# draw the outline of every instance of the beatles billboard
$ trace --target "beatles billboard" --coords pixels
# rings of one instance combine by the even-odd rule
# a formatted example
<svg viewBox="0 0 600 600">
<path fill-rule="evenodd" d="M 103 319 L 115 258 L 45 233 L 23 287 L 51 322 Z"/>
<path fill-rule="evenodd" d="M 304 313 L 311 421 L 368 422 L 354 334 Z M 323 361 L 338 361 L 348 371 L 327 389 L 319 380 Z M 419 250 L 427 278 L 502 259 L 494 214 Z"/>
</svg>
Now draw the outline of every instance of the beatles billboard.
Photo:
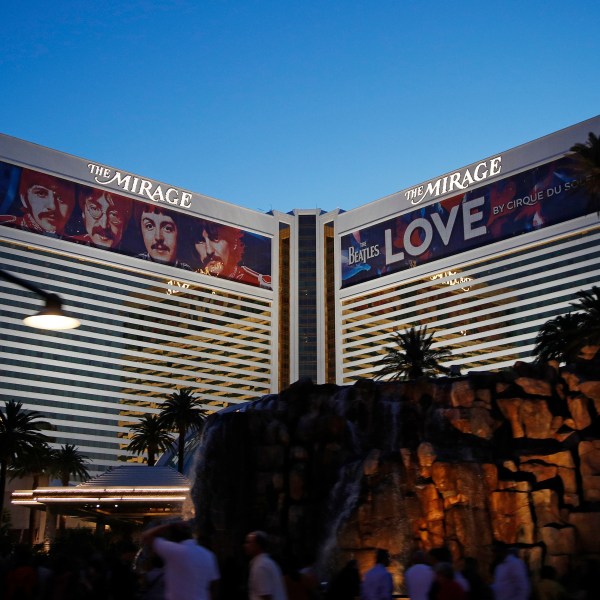
<svg viewBox="0 0 600 600">
<path fill-rule="evenodd" d="M 590 200 L 583 191 L 582 180 L 573 174 L 568 156 L 546 164 L 416 209 L 374 225 L 354 231 L 341 237 L 342 266 L 341 271 L 342 287 L 347 287 L 436 260 L 585 215 L 593 211 Z"/>
<path fill-rule="evenodd" d="M 271 289 L 271 238 L 211 220 L 171 210 L 169 204 L 187 208 L 192 196 L 174 188 L 152 189 L 149 181 L 125 181 L 141 196 L 146 195 L 152 202 L 133 199 L 113 191 L 79 184 L 34 170 L 0 162 L 0 225 L 22 229 L 42 235 L 53 236 L 75 244 L 82 244 L 150 261 L 264 288 Z"/>
</svg>

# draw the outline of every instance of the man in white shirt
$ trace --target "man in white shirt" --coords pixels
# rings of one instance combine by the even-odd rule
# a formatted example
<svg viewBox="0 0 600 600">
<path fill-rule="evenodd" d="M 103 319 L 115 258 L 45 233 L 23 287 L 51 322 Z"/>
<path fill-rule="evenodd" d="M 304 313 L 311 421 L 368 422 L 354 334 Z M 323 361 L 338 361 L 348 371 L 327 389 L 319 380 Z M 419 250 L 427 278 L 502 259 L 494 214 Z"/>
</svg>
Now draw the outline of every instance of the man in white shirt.
<svg viewBox="0 0 600 600">
<path fill-rule="evenodd" d="M 190 524 L 183 522 L 177 522 L 160 525 L 146 531 L 142 535 L 143 542 L 162 558 L 165 564 L 165 600 L 216 600 L 218 584 L 220 576 L 215 554 L 197 543 L 193 538 Z"/>
<path fill-rule="evenodd" d="M 361 600 L 391 600 L 393 591 L 393 580 L 391 575 L 387 569 L 390 563 L 390 559 L 388 551 L 384 549 L 378 549 L 376 553 L 376 565 L 365 573 L 361 588 Z"/>
<path fill-rule="evenodd" d="M 281 570 L 277 564 L 267 553 L 268 539 L 266 533 L 259 531 L 255 531 L 248 534 L 245 539 L 244 548 L 246 553 L 251 559 L 248 586 L 249 584 L 249 600 L 287 600 L 287 595 L 284 581 Z"/>
<path fill-rule="evenodd" d="M 494 547 L 497 561 L 494 571 L 492 589 L 496 600 L 528 600 L 530 596 L 531 586 L 529 575 L 524 561 L 516 556 L 516 552 L 510 550 L 507 546 L 498 544 Z"/>
<path fill-rule="evenodd" d="M 409 596 L 411 600 L 428 600 L 431 587 L 436 576 L 432 567 L 427 563 L 426 554 L 422 551 L 416 551 L 413 555 L 410 567 L 406 569 L 404 576 L 406 588 Z"/>
</svg>

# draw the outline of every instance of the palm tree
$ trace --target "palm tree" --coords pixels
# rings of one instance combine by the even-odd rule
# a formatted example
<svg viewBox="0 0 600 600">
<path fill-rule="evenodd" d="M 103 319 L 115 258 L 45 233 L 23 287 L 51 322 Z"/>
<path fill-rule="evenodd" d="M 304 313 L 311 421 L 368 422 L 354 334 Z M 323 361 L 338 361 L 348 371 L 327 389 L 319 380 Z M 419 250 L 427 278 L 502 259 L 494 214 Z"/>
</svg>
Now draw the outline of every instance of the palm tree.
<svg viewBox="0 0 600 600">
<path fill-rule="evenodd" d="M 572 169 L 576 174 L 584 178 L 583 186 L 590 198 L 590 202 L 593 209 L 600 215 L 600 138 L 592 132 L 589 132 L 587 143 L 577 143 L 569 149 L 573 152 L 572 159 Z"/>
<path fill-rule="evenodd" d="M 583 290 L 577 293 L 578 300 L 572 304 L 576 310 L 582 310 L 587 326 L 587 336 L 594 339 L 587 342 L 592 343 L 598 343 L 600 335 L 598 329 L 600 326 L 600 287 L 594 286 L 589 290 Z"/>
<path fill-rule="evenodd" d="M 90 475 L 86 467 L 88 461 L 87 457 L 81 454 L 75 445 L 69 444 L 65 444 L 58 450 L 54 450 L 53 454 L 51 470 L 52 474 L 58 477 L 61 481 L 62 486 L 68 487 L 71 475 L 79 478 L 83 480 L 89 479 Z"/>
<path fill-rule="evenodd" d="M 10 469 L 10 474 L 11 478 L 32 476 L 32 489 L 36 489 L 39 485 L 41 476 L 50 472 L 54 455 L 54 451 L 47 444 L 43 444 L 36 448 L 27 450 L 23 455 L 20 455 Z M 30 508 L 28 534 L 28 542 L 31 546 L 33 542 L 33 536 L 36 525 L 36 516 L 38 511 L 34 507 Z"/>
<path fill-rule="evenodd" d="M 583 322 L 581 315 L 577 313 L 569 313 L 555 317 L 544 323 L 541 327 L 536 337 L 535 346 L 532 352 L 536 357 L 536 362 L 546 362 L 552 360 L 569 363 L 576 360 L 579 350 L 579 341 L 581 329 Z"/>
<path fill-rule="evenodd" d="M 4 410 L 0 410 L 0 517 L 3 513 L 7 474 L 9 468 L 16 463 L 18 457 L 26 453 L 35 451 L 45 446 L 51 440 L 40 430 L 52 428 L 50 424 L 43 420 L 43 414 L 33 410 L 24 410 L 21 403 L 14 400 L 6 401 Z"/>
<path fill-rule="evenodd" d="M 185 443 L 186 432 L 190 431 L 198 431 L 202 428 L 207 412 L 205 409 L 201 408 L 201 402 L 195 397 L 193 388 L 183 388 L 170 395 L 164 404 L 159 417 L 161 424 L 166 428 L 177 432 L 178 436 L 178 472 L 183 473 Z"/>
<path fill-rule="evenodd" d="M 58 449 L 53 451 L 51 470 L 52 474 L 60 479 L 62 486 L 68 487 L 71 475 L 79 478 L 83 480 L 89 479 L 90 476 L 86 466 L 88 459 L 80 453 L 75 445 L 69 444 L 65 444 Z M 66 517 L 61 515 L 59 521 L 59 530 L 64 531 L 66 524 Z"/>
<path fill-rule="evenodd" d="M 145 414 L 138 423 L 131 428 L 133 434 L 128 446 L 128 450 L 137 454 L 142 454 L 147 451 L 147 460 L 148 466 L 154 466 L 156 462 L 156 456 L 159 452 L 163 452 L 171 447 L 173 440 L 172 436 L 166 429 L 160 418 L 156 415 Z"/>
<path fill-rule="evenodd" d="M 587 346 L 600 346 L 600 288 L 594 285 L 590 290 L 577 292 L 577 301 L 570 303 L 577 311 L 555 317 L 542 325 L 536 337 L 536 343 L 532 353 L 536 358 L 536 362 L 546 362 L 550 360 L 557 360 L 562 363 L 572 363 L 581 358 L 581 352 Z"/>
<path fill-rule="evenodd" d="M 389 375 L 390 381 L 398 380 L 415 379 L 427 375 L 431 375 L 439 373 L 448 373 L 449 369 L 439 363 L 452 355 L 448 349 L 432 349 L 433 334 L 427 334 L 427 325 L 421 328 L 415 326 L 402 332 L 398 331 L 393 332 L 393 341 L 396 345 L 387 348 L 387 354 L 377 363 L 382 367 L 375 378 L 379 379 Z"/>
</svg>

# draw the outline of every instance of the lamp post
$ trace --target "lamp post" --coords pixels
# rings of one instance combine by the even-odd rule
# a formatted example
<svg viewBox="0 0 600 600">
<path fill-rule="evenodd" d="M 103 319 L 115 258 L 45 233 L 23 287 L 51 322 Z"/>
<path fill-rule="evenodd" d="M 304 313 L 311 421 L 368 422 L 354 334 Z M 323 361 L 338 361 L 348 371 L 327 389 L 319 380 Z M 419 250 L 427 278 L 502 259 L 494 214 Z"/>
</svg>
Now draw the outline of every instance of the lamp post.
<svg viewBox="0 0 600 600">
<path fill-rule="evenodd" d="M 62 307 L 62 301 L 58 295 L 46 292 L 33 284 L 22 279 L 6 271 L 0 269 L 0 277 L 16 285 L 24 288 L 42 297 L 45 301 L 45 307 L 38 313 L 24 318 L 23 320 L 26 325 L 37 328 L 49 330 L 62 330 L 73 329 L 79 327 L 80 323 L 76 318 L 70 317 L 63 312 Z"/>
</svg>

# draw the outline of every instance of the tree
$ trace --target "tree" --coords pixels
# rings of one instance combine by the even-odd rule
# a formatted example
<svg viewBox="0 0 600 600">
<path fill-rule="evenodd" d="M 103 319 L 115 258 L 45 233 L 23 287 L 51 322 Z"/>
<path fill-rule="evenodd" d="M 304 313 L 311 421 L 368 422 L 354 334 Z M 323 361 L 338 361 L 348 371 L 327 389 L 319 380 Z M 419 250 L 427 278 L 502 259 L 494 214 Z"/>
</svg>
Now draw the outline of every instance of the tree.
<svg viewBox="0 0 600 600">
<path fill-rule="evenodd" d="M 546 362 L 550 360 L 555 360 L 568 363 L 575 361 L 579 352 L 579 332 L 582 325 L 582 320 L 581 315 L 574 313 L 566 313 L 568 314 L 558 316 L 548 321 L 542 325 L 536 337 L 534 349 L 532 353 L 536 356 L 536 362 Z"/>
<path fill-rule="evenodd" d="M 90 476 L 86 466 L 88 459 L 80 453 L 75 445 L 69 444 L 65 444 L 58 449 L 53 451 L 51 470 L 52 474 L 60 479 L 62 486 L 68 487 L 71 475 L 79 478 L 83 480 L 89 479 Z M 61 515 L 59 529 L 64 532 L 66 525 L 66 519 L 64 515 Z"/>
<path fill-rule="evenodd" d="M 393 332 L 393 341 L 395 345 L 387 348 L 387 354 L 378 363 L 381 367 L 375 379 L 380 379 L 389 375 L 390 380 L 398 380 L 415 379 L 425 375 L 431 375 L 441 373 L 448 373 L 449 369 L 439 363 L 451 357 L 451 352 L 446 349 L 432 349 L 433 334 L 427 334 L 427 325 L 421 328 L 415 326 L 402 332 L 398 331 Z"/>
<path fill-rule="evenodd" d="M 577 143 L 569 149 L 574 153 L 571 155 L 572 163 L 572 169 L 575 174 L 584 178 L 583 187 L 590 199 L 591 206 L 600 216 L 600 138 L 592 132 L 589 132 L 587 143 Z"/>
<path fill-rule="evenodd" d="M 586 335 L 585 339 L 586 343 L 597 344 L 600 340 L 600 287 L 594 286 L 589 290 L 583 290 L 577 293 L 578 300 L 572 304 L 576 309 L 581 311 L 586 322 Z"/>
<path fill-rule="evenodd" d="M 546 362 L 550 360 L 556 360 L 562 363 L 572 363 L 582 358 L 582 352 L 586 346 L 600 346 L 600 288 L 594 285 L 590 290 L 577 292 L 577 301 L 570 303 L 577 312 L 570 312 L 551 319 L 542 325 L 536 337 L 536 343 L 532 353 L 536 358 L 536 362 Z"/>
<path fill-rule="evenodd" d="M 158 416 L 146 414 L 140 420 L 138 424 L 134 425 L 131 429 L 133 434 L 128 446 L 128 450 L 137 454 L 142 454 L 147 451 L 148 461 L 147 459 L 148 466 L 154 466 L 156 462 L 156 457 L 159 452 L 163 452 L 170 448 L 173 442 L 172 436 L 166 429 L 164 424 Z"/>
<path fill-rule="evenodd" d="M 198 431 L 202 428 L 207 412 L 205 409 L 201 408 L 201 403 L 194 395 L 194 390 L 191 388 L 183 388 L 170 395 L 163 406 L 159 418 L 162 425 L 166 428 L 177 432 L 178 436 L 178 472 L 183 473 L 185 442 L 186 433 L 189 431 Z"/>
<path fill-rule="evenodd" d="M 72 475 L 83 480 L 89 479 L 90 475 L 86 467 L 88 461 L 87 457 L 80 453 L 75 445 L 69 444 L 65 444 L 58 449 L 53 451 L 52 463 L 51 470 L 52 474 L 60 479 L 62 486 L 68 486 Z"/>
<path fill-rule="evenodd" d="M 44 443 L 38 447 L 29 449 L 14 462 L 10 469 L 10 475 L 11 479 L 16 477 L 21 478 L 32 476 L 32 489 L 36 489 L 39 485 L 41 476 L 50 472 L 53 460 L 54 452 L 49 445 Z M 36 516 L 38 512 L 34 507 L 30 508 L 28 532 L 28 544 L 33 544 L 33 536 L 36 525 Z"/>
<path fill-rule="evenodd" d="M 31 410 L 24 410 L 21 403 L 14 400 L 6 401 L 4 410 L 0 410 L 0 516 L 4 508 L 4 499 L 7 474 L 10 467 L 15 464 L 18 458 L 29 452 L 33 452 L 45 446 L 50 439 L 42 433 L 42 429 L 50 429 L 51 425 L 43 420 L 43 415 L 37 411 Z"/>
</svg>

